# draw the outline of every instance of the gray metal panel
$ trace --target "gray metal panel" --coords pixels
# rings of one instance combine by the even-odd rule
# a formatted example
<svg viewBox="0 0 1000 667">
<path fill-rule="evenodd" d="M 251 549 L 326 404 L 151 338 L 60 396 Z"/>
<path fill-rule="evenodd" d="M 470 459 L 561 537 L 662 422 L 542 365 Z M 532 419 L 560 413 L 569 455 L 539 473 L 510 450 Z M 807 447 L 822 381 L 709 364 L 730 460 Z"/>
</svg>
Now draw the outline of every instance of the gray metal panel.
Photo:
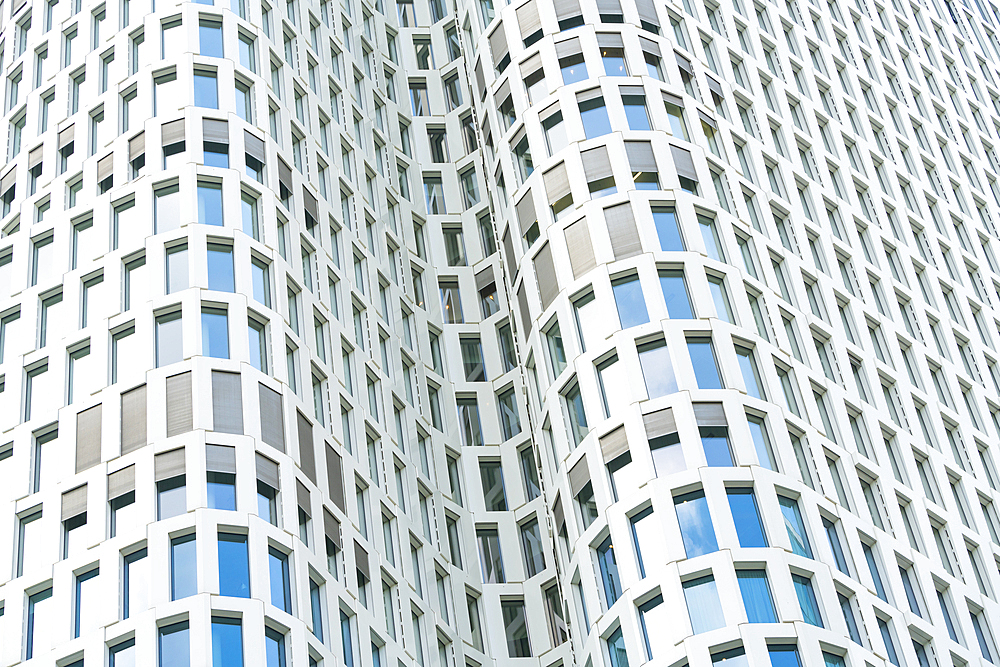
<svg viewBox="0 0 1000 667">
<path fill-rule="evenodd" d="M 99 404 L 77 414 L 76 451 L 76 463 L 75 472 L 79 473 L 100 463 L 101 457 L 102 404 Z"/>
<path fill-rule="evenodd" d="M 261 422 L 261 436 L 263 441 L 281 451 L 285 452 L 282 402 L 281 395 L 263 384 L 259 384 L 259 411 Z"/>
<path fill-rule="evenodd" d="M 315 485 L 316 482 L 315 451 L 313 433 L 313 425 L 300 411 L 296 411 L 297 419 L 297 430 L 299 453 L 299 467 Z"/>
<path fill-rule="evenodd" d="M 339 520 L 325 508 L 323 509 L 324 519 L 324 532 L 327 539 L 334 543 L 338 550 L 342 550 L 342 545 L 341 528 Z"/>
<path fill-rule="evenodd" d="M 586 484 L 590 482 L 591 478 L 586 456 L 583 456 L 569 472 L 568 477 L 572 496 L 576 497 Z"/>
<path fill-rule="evenodd" d="M 265 158 L 265 141 L 246 130 L 244 132 L 244 152 L 262 163 L 266 163 Z"/>
<path fill-rule="evenodd" d="M 239 434 L 243 434 L 243 415 L 241 374 L 219 371 L 212 371 L 213 430 L 217 432 Z"/>
<path fill-rule="evenodd" d="M 543 29 L 535 0 L 530 0 L 516 10 L 516 16 L 519 27 L 522 40 L 526 40 L 529 36 Z"/>
<path fill-rule="evenodd" d="M 161 142 L 163 146 L 167 146 L 185 141 L 185 121 L 184 118 L 165 123 L 161 127 Z"/>
<path fill-rule="evenodd" d="M 236 458 L 235 447 L 212 444 L 206 444 L 206 471 L 211 472 L 229 473 L 236 474 Z"/>
<path fill-rule="evenodd" d="M 279 464 L 259 453 L 256 453 L 256 475 L 258 480 L 266 484 L 276 490 L 280 490 Z"/>
<path fill-rule="evenodd" d="M 343 478 L 343 467 L 342 458 L 331 446 L 327 445 L 325 447 L 328 489 L 332 502 L 342 511 L 346 513 L 346 502 Z"/>
<path fill-rule="evenodd" d="M 613 176 L 612 168 L 607 146 L 603 145 L 587 150 L 581 151 L 581 157 L 586 177 L 588 183 L 596 181 Z"/>
<path fill-rule="evenodd" d="M 676 433 L 677 429 L 672 408 L 666 408 L 643 415 L 643 420 L 646 432 L 647 438 L 651 440 L 672 433 Z"/>
<path fill-rule="evenodd" d="M 649 173 L 658 171 L 656 162 L 651 142 L 647 141 L 625 141 L 625 147 L 631 171 L 634 173 L 642 172 Z"/>
<path fill-rule="evenodd" d="M 550 245 L 547 241 L 535 256 L 533 261 L 536 279 L 543 308 L 548 308 L 558 294 L 559 287 Z"/>
<path fill-rule="evenodd" d="M 192 375 L 190 371 L 166 378 L 166 436 L 170 437 L 193 430 L 192 379 Z"/>
<path fill-rule="evenodd" d="M 66 520 L 87 512 L 87 485 L 85 484 L 62 494 L 61 501 L 61 522 Z"/>
<path fill-rule="evenodd" d="M 120 470 L 107 474 L 108 498 L 109 501 L 132 492 L 135 490 L 135 465 L 130 465 Z"/>
<path fill-rule="evenodd" d="M 671 145 L 671 151 L 675 168 L 679 176 L 681 176 L 696 181 L 698 180 L 698 175 L 695 168 L 691 152 L 687 150 Z"/>
<path fill-rule="evenodd" d="M 696 421 L 699 427 L 715 427 L 720 426 L 725 427 L 727 424 L 724 407 L 722 403 L 694 403 L 693 408 Z"/>
<path fill-rule="evenodd" d="M 543 174 L 543 181 L 548 199 L 548 203 L 552 205 L 567 195 L 571 193 L 571 188 L 566 167 L 565 162 L 560 162 L 559 164 Z"/>
<path fill-rule="evenodd" d="M 296 479 L 296 497 L 299 508 L 306 512 L 307 515 L 312 516 L 312 511 L 310 497 L 310 493 L 308 489 L 300 480 Z"/>
<path fill-rule="evenodd" d="M 629 201 L 604 209 L 606 223 L 616 261 L 637 255 L 642 252 L 641 244 L 633 214 L 632 208 Z"/>
<path fill-rule="evenodd" d="M 227 121 L 207 118 L 203 118 L 203 141 L 212 143 L 225 144 L 229 144 L 229 125 Z"/>
<path fill-rule="evenodd" d="M 596 267 L 596 260 L 588 225 L 587 219 L 584 218 L 566 227 L 564 231 L 567 247 L 574 278 L 578 278 Z"/>
<path fill-rule="evenodd" d="M 127 454 L 140 448 L 147 444 L 147 386 L 144 384 L 121 394 L 121 454 Z"/>
<path fill-rule="evenodd" d="M 186 469 L 185 460 L 185 450 L 183 447 L 159 454 L 154 457 L 154 481 L 158 482 L 176 477 L 185 474 Z"/>
<path fill-rule="evenodd" d="M 599 439 L 600 446 L 603 456 L 604 462 L 608 463 L 629 450 L 629 445 L 623 424 Z"/>
</svg>

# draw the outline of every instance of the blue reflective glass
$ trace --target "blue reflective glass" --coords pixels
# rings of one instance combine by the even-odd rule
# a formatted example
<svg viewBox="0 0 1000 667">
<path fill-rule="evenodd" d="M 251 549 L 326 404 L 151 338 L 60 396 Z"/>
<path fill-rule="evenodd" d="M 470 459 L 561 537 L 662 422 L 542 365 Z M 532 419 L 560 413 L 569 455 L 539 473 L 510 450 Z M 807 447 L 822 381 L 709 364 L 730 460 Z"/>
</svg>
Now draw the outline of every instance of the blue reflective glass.
<svg viewBox="0 0 1000 667">
<path fill-rule="evenodd" d="M 344 661 L 347 667 L 354 667 L 351 627 L 350 626 L 350 617 L 342 610 L 340 610 L 340 617 L 342 640 L 342 645 L 344 656 Z"/>
<path fill-rule="evenodd" d="M 284 636 L 268 627 L 265 632 L 265 647 L 266 667 L 286 667 L 285 645 Z"/>
<path fill-rule="evenodd" d="M 711 429 L 703 428 L 701 431 L 701 440 L 706 459 L 707 465 L 725 467 L 733 465 L 733 461 L 726 430 L 715 428 Z"/>
<path fill-rule="evenodd" d="M 233 257 L 231 248 L 223 246 L 210 246 L 207 253 L 208 263 L 208 287 L 212 290 L 231 292 L 235 292 Z"/>
<path fill-rule="evenodd" d="M 229 168 L 229 157 L 225 145 L 215 144 L 205 144 L 204 157 L 204 165 L 212 167 Z"/>
<path fill-rule="evenodd" d="M 681 495 L 674 499 L 676 512 L 687 557 L 691 558 L 700 555 L 717 551 L 718 547 L 706 498 L 703 491 L 697 491 L 692 493 Z"/>
<path fill-rule="evenodd" d="M 218 93 L 216 76 L 212 73 L 200 73 L 196 72 L 194 75 L 194 104 L 198 107 L 218 109 Z"/>
<path fill-rule="evenodd" d="M 311 578 L 309 582 L 310 588 L 310 603 L 313 629 L 313 633 L 321 643 L 324 641 L 324 636 L 322 619 L 321 590 L 319 586 Z"/>
<path fill-rule="evenodd" d="M 626 279 L 615 281 L 612 285 L 621 325 L 623 329 L 647 323 L 649 319 L 640 283 L 638 277 L 631 277 Z"/>
<path fill-rule="evenodd" d="M 584 125 L 585 134 L 588 139 L 608 134 L 612 131 L 607 109 L 602 98 L 587 101 L 579 104 L 581 119 Z"/>
<path fill-rule="evenodd" d="M 804 557 L 812 558 L 811 549 L 804 525 L 798 506 L 797 501 L 780 495 L 778 498 L 786 529 L 793 553 Z"/>
<path fill-rule="evenodd" d="M 820 613 L 816 596 L 809 578 L 799 575 L 792 575 L 793 582 L 802 615 L 805 622 L 818 627 L 824 627 Z"/>
<path fill-rule="evenodd" d="M 212 637 L 213 667 L 243 667 L 243 651 L 241 623 L 239 619 L 221 618 L 213 618 L 212 623 Z"/>
<path fill-rule="evenodd" d="M 190 667 L 190 661 L 189 630 L 187 621 L 160 628 L 158 645 L 159 659 L 159 667 Z"/>
<path fill-rule="evenodd" d="M 584 61 L 582 55 L 565 58 L 560 61 L 561 72 L 564 84 L 569 84 L 589 78 L 588 77 L 588 72 Z"/>
<path fill-rule="evenodd" d="M 223 44 L 222 25 L 214 23 L 200 23 L 199 28 L 200 56 L 223 57 Z"/>
<path fill-rule="evenodd" d="M 229 359 L 228 325 L 228 317 L 226 311 L 212 310 L 202 310 L 202 317 L 203 355 L 210 357 Z"/>
<path fill-rule="evenodd" d="M 197 594 L 196 553 L 196 546 L 195 535 L 191 534 L 171 540 L 171 599 L 175 600 Z"/>
<path fill-rule="evenodd" d="M 823 652 L 824 667 L 847 667 L 843 657 L 839 655 Z"/>
<path fill-rule="evenodd" d="M 739 587 L 749 622 L 754 623 L 775 623 L 777 619 L 769 588 L 765 570 L 738 570 L 737 575 Z"/>
<path fill-rule="evenodd" d="M 692 580 L 683 583 L 684 596 L 693 631 L 696 634 L 720 628 L 726 625 L 714 578 L 710 575 Z"/>
<path fill-rule="evenodd" d="M 606 596 L 606 600 L 609 607 L 620 597 L 622 590 L 621 582 L 614 552 L 614 548 L 609 537 L 597 549 L 597 554 L 603 583 Z"/>
<path fill-rule="evenodd" d="M 667 251 L 682 251 L 685 249 L 676 218 L 675 210 L 671 208 L 654 207 L 652 210 L 653 218 L 662 250 Z"/>
<path fill-rule="evenodd" d="M 660 283 L 670 319 L 693 319 L 693 312 L 683 273 L 679 271 L 660 272 Z"/>
<path fill-rule="evenodd" d="M 218 552 L 220 595 L 246 598 L 250 597 L 249 574 L 247 539 L 246 535 L 219 533 Z"/>
<path fill-rule="evenodd" d="M 768 547 L 766 537 L 752 489 L 737 488 L 727 490 L 727 497 L 741 547 Z"/>
<path fill-rule="evenodd" d="M 892 636 L 891 630 L 887 622 L 880 618 L 876 618 L 877 622 L 885 647 L 887 656 L 889 663 L 897 667 L 901 667 Z"/>
<path fill-rule="evenodd" d="M 286 612 L 291 614 L 291 602 L 288 557 L 276 549 L 270 548 L 269 555 L 270 594 L 272 605 Z"/>
<path fill-rule="evenodd" d="M 620 627 L 607 639 L 611 667 L 629 667 L 629 663 L 622 631 Z"/>
<path fill-rule="evenodd" d="M 768 645 L 768 653 L 770 660 L 771 667 L 801 667 L 798 653 L 795 645 Z"/>
<path fill-rule="evenodd" d="M 235 511 L 236 507 L 235 474 L 209 472 L 207 475 L 207 484 L 208 506 L 213 509 L 220 509 L 224 510 Z"/>
<path fill-rule="evenodd" d="M 223 218 L 222 191 L 220 186 L 213 184 L 199 184 L 197 189 L 198 203 L 198 219 L 200 224 L 205 224 L 219 226 L 223 226 Z"/>
<path fill-rule="evenodd" d="M 694 371 L 698 388 L 703 389 L 718 389 L 722 386 L 711 342 L 707 340 L 689 340 L 687 343 L 688 351 Z"/>
<path fill-rule="evenodd" d="M 624 108 L 629 128 L 632 130 L 650 130 L 650 124 L 643 97 L 623 97 Z"/>
</svg>

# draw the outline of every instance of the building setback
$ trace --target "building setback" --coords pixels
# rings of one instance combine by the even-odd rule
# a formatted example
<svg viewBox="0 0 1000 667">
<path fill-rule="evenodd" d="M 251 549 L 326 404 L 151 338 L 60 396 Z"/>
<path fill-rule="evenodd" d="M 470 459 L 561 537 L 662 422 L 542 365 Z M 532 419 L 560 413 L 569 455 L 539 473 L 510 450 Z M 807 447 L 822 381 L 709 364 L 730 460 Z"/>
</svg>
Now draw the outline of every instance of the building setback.
<svg viewBox="0 0 1000 667">
<path fill-rule="evenodd" d="M 205 0 L 2 0 L 0 14 L 6 164 L 0 171 L 0 537 L 0 649 L 0 664 L 57 667 L 489 667 L 634 667 L 649 662 L 666 667 L 958 667 L 1000 663 L 1000 493 L 1000 274 L 996 220 L 1000 212 L 1000 8 L 988 0 L 723 0 L 530 0 L 503 6 L 493 0 Z"/>
</svg>

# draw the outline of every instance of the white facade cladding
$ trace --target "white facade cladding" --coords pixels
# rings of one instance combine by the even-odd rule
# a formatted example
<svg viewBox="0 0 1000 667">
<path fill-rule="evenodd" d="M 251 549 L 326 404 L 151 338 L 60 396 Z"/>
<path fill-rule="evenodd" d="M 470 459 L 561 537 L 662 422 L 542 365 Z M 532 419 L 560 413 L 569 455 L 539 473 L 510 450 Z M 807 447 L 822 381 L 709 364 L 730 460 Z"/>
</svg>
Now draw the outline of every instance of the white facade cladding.
<svg viewBox="0 0 1000 667">
<path fill-rule="evenodd" d="M 489 0 L 191 1 L 3 0 L 0 16 L 7 163 L 0 172 L 0 532 L 0 666 L 481 667 L 491 663 L 545 667 L 727 666 L 930 667 L 1000 664 L 1000 476 L 1000 267 L 996 264 L 1000 122 L 1000 11 L 988 2 L 681 0 L 532 0 L 502 6 Z"/>
</svg>

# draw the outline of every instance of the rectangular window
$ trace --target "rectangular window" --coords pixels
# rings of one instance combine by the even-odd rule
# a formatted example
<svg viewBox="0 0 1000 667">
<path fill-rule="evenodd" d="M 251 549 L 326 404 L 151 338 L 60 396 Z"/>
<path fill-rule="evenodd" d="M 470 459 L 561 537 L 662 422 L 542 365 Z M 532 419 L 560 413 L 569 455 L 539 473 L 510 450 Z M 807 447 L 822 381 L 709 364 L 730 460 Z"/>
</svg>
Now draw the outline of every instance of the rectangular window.
<svg viewBox="0 0 1000 667">
<path fill-rule="evenodd" d="M 758 570 L 737 570 L 736 574 L 748 621 L 752 623 L 772 623 L 777 622 L 777 617 L 769 588 L 765 569 Z"/>
<path fill-rule="evenodd" d="M 685 601 L 692 628 L 693 633 L 698 634 L 719 628 L 725 625 L 723 610 L 720 601 L 715 580 L 712 574 L 684 582 L 683 587 Z"/>
<path fill-rule="evenodd" d="M 197 593 L 197 571 L 196 542 L 194 533 L 181 537 L 173 538 L 170 543 L 170 574 L 171 600 L 177 600 L 193 595 Z"/>
<path fill-rule="evenodd" d="M 218 539 L 219 587 L 220 595 L 226 596 L 250 598 L 250 591 L 249 565 L 246 535 L 219 532 Z"/>
<path fill-rule="evenodd" d="M 728 488 L 727 495 L 729 505 L 741 548 L 768 547 L 766 536 L 753 489 L 749 488 Z"/>
<path fill-rule="evenodd" d="M 706 497 L 703 491 L 696 491 L 674 497 L 675 509 L 687 557 L 692 558 L 696 556 L 717 551 L 718 546 Z"/>
<path fill-rule="evenodd" d="M 243 667 L 244 663 L 243 656 L 243 647 L 242 626 L 240 618 L 212 617 L 212 641 L 213 667 Z"/>
</svg>

